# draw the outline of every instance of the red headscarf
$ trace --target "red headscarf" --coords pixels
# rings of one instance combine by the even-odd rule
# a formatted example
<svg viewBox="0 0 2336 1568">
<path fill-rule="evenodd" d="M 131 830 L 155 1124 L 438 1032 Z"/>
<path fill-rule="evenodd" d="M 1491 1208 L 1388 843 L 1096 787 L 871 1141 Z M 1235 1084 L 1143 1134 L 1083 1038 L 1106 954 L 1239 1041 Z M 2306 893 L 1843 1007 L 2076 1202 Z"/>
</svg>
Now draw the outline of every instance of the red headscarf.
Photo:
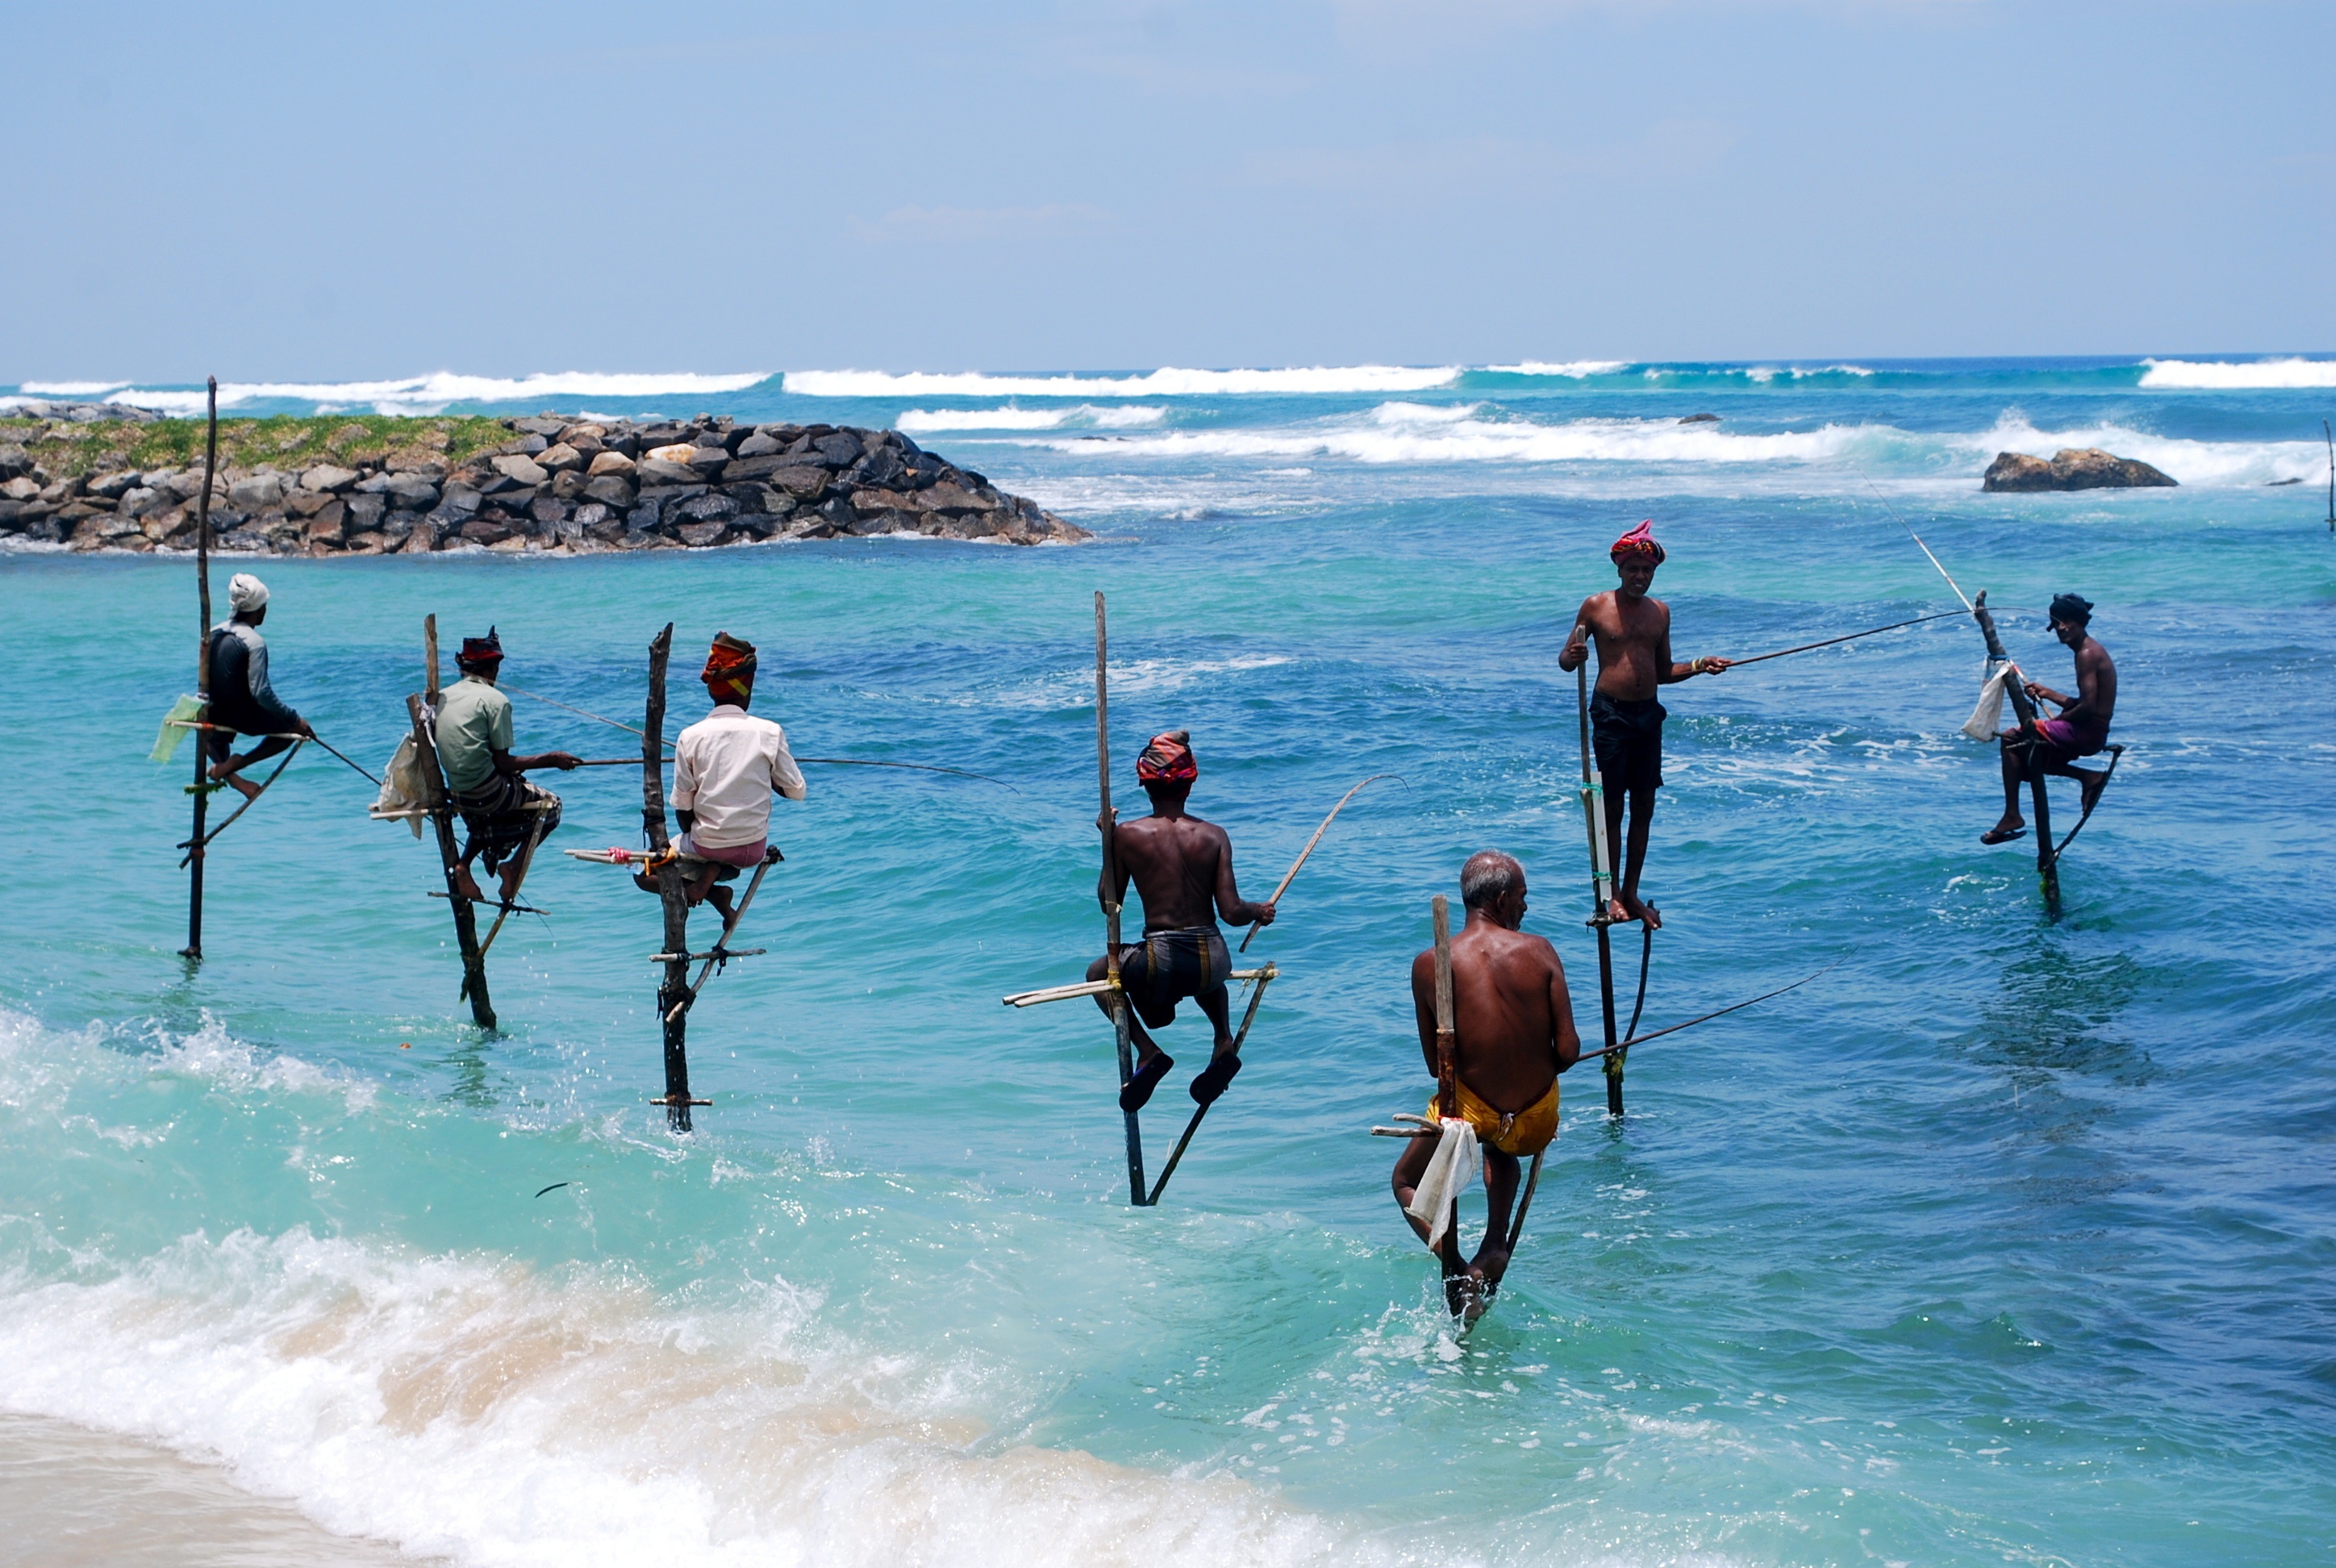
<svg viewBox="0 0 2336 1568">
<path fill-rule="evenodd" d="M 1197 778 L 1197 762 L 1189 745 L 1189 731 L 1179 730 L 1155 735 L 1137 759 L 1136 771 L 1139 781 L 1145 783 L 1164 782 L 1190 782 Z"/>
<path fill-rule="evenodd" d="M 1651 536 L 1651 520 L 1646 520 L 1616 541 L 1611 548 L 1611 555 L 1618 563 L 1630 556 L 1641 554 L 1650 556 L 1658 567 L 1666 560 L 1666 553 L 1662 546 Z"/>
<path fill-rule="evenodd" d="M 745 696 L 750 695 L 757 660 L 753 644 L 731 637 L 725 632 L 717 632 L 700 677 L 717 699 L 726 696 Z"/>
</svg>

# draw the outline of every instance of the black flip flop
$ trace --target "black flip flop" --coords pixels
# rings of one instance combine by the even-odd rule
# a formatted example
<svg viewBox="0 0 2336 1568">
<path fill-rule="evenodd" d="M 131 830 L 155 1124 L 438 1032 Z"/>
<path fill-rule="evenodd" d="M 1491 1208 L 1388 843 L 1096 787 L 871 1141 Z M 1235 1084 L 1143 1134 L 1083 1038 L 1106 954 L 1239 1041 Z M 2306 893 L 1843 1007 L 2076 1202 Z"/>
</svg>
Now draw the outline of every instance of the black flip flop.
<svg viewBox="0 0 2336 1568">
<path fill-rule="evenodd" d="M 1148 1062 L 1139 1066 L 1127 1084 L 1120 1090 L 1119 1105 L 1124 1113 L 1134 1113 L 1144 1106 L 1164 1076 L 1173 1067 L 1173 1059 L 1163 1052 L 1156 1054 Z"/>
<path fill-rule="evenodd" d="M 1242 1059 L 1236 1054 L 1214 1057 L 1211 1063 L 1198 1073 L 1189 1086 L 1188 1092 L 1196 1104 L 1205 1106 L 1212 1104 L 1223 1094 L 1242 1066 Z"/>
<path fill-rule="evenodd" d="M 2026 835 L 2028 830 L 2024 826 L 2006 831 L 1991 829 L 1981 835 L 1981 844 L 1995 845 L 2009 842 Z"/>
</svg>

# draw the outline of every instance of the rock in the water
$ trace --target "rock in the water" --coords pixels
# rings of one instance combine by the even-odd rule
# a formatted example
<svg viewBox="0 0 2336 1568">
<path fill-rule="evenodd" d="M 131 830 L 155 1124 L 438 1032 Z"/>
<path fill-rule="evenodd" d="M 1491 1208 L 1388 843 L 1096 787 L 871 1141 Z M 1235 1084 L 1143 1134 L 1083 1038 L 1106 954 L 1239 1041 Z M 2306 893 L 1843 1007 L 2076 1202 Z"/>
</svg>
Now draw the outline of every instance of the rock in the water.
<svg viewBox="0 0 2336 1568">
<path fill-rule="evenodd" d="M 2075 491 L 2103 488 L 2174 487 L 2178 482 L 2140 460 L 2119 458 L 2100 449 L 2062 449 L 2049 462 L 2029 454 L 2002 452 L 1988 468 L 1982 481 L 1982 492 Z"/>
<path fill-rule="evenodd" d="M 1695 414 L 1680 418 L 1679 424 L 1689 424 L 1720 422 L 1721 416 L 1707 412 Z"/>
</svg>

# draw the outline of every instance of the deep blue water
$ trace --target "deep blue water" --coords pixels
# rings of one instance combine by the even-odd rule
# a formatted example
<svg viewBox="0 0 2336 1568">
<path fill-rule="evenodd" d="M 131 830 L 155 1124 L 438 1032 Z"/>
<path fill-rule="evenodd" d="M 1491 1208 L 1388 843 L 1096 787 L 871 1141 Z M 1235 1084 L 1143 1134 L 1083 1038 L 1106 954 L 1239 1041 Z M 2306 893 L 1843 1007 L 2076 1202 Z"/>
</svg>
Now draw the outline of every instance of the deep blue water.
<svg viewBox="0 0 2336 1568">
<path fill-rule="evenodd" d="M 697 1133 L 677 1141 L 656 1111 L 655 905 L 608 869 L 550 861 L 491 959 L 501 1036 L 467 1029 L 431 849 L 364 815 L 370 787 L 313 752 L 218 847 L 205 965 L 183 968 L 182 768 L 144 758 L 192 657 L 191 565 L 150 559 L 0 555 L 0 603 L 20 632 L 3 691 L 23 859 L 0 925 L 0 1406 L 159 1442 L 346 1532 L 468 1562 L 2323 1562 L 2336 1496 L 2329 877 L 2336 544 L 2322 521 L 2324 362 L 2166 387 L 2131 360 L 1451 373 L 1327 372 L 1262 393 L 1115 378 L 790 379 L 630 398 L 574 391 L 492 404 L 891 424 L 1098 531 L 1096 545 L 1031 550 L 885 540 L 636 557 L 266 562 L 278 689 L 369 767 L 394 745 L 427 612 L 449 632 L 498 623 L 515 685 L 637 722 L 649 638 L 669 619 L 685 650 L 727 628 L 764 648 L 759 702 L 806 752 L 944 764 L 1017 786 L 827 768 L 774 830 L 787 854 L 749 920 L 769 956 L 734 965 L 692 1015 Z M 1366 1129 L 1426 1097 L 1404 970 L 1470 851 L 1516 852 L 1596 1034 L 1572 685 L 1553 663 L 1579 599 L 1611 581 L 1605 543 L 1644 515 L 1665 541 L 1678 652 L 1746 655 L 1955 604 L 1898 520 L 1911 521 L 2042 679 L 2068 684 L 2039 611 L 2055 590 L 2085 592 L 2121 671 L 2119 777 L 2066 864 L 2061 916 L 2042 911 L 2029 848 L 1977 844 L 2000 805 L 1993 750 L 1958 735 L 1977 692 L 1979 638 L 1953 618 L 1670 688 L 1649 1027 L 1840 962 L 1818 982 L 1636 1053 L 1621 1123 L 1582 1071 L 1499 1310 L 1463 1343 L 1385 1189 L 1394 1146 Z M 1189 726 L 1204 768 L 1194 806 L 1232 830 L 1244 888 L 1262 892 L 1354 779 L 1395 771 L 1348 808 L 1254 949 L 1281 965 L 1242 1073 L 1154 1212 L 1127 1208 L 1108 1027 L 1085 1002 L 1012 1013 L 998 996 L 1077 977 L 1095 942 L 1091 593 L 1109 595 L 1119 788 L 1145 735 Z M 1997 450 L 2100 444 L 2173 472 L 2177 490 L 1984 497 L 1976 476 Z M 616 768 L 567 777 L 567 848 L 636 842 L 638 775 Z M 623 755 L 630 737 L 522 700 L 521 745 Z M 1182 1068 L 1145 1119 L 1154 1168 L 1183 1119 Z M 1207 1046 L 1189 1011 L 1166 1043 L 1196 1066 Z M 316 388 L 250 410 L 356 401 Z"/>
</svg>

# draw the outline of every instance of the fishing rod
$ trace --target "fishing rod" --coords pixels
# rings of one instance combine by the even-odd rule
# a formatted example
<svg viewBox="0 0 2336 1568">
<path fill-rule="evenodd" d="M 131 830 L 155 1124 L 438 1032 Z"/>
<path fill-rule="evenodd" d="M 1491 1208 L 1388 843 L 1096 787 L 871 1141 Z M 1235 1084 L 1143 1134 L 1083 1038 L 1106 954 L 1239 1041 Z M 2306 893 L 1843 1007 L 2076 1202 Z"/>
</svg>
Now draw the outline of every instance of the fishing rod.
<svg viewBox="0 0 2336 1568">
<path fill-rule="evenodd" d="M 1265 902 L 1275 905 L 1293 881 L 1296 876 L 1345 805 L 1355 794 L 1370 783 L 1385 778 L 1396 778 L 1399 783 L 1404 782 L 1398 774 L 1382 774 L 1368 776 L 1349 789 L 1333 807 L 1315 831 L 1284 877 Z M 1260 920 L 1252 924 L 1236 951 L 1245 951 L 1251 940 L 1263 926 Z"/>
<path fill-rule="evenodd" d="M 1961 589 L 1928 546 L 1860 467 L 1854 471 L 1894 519 L 1899 521 L 1945 579 L 1968 611 L 1973 609 L 1973 602 Z"/>
<path fill-rule="evenodd" d="M 2328 443 L 2330 457 L 2330 468 L 2328 527 L 2331 534 L 2336 534 L 2336 430 L 2331 430 L 2330 421 L 2323 417 L 2323 435 Z"/>
<path fill-rule="evenodd" d="M 1958 616 L 1961 612 L 1937 612 L 1861 631 L 1747 657 L 1730 661 L 1731 668 L 1860 638 L 1929 621 Z"/>
<path fill-rule="evenodd" d="M 1021 793 L 1005 781 L 974 772 L 930 765 L 919 765 L 873 760 L 804 756 L 793 758 L 798 764 L 861 766 L 932 772 L 988 782 Z M 608 759 L 580 759 L 574 765 L 578 767 L 643 766 L 643 758 L 630 757 Z M 675 759 L 667 757 L 660 760 L 669 766 Z"/>
<path fill-rule="evenodd" d="M 852 765 L 930 772 L 976 779 L 995 784 L 1017 793 L 1021 793 L 1006 781 L 974 772 L 943 766 L 860 759 L 803 756 L 793 759 L 799 763 L 829 765 Z M 645 735 L 641 729 L 571 705 L 498 680 L 497 687 L 501 689 L 538 700 L 637 735 Z M 578 766 L 634 766 L 642 764 L 639 758 L 580 760 Z M 660 742 L 666 749 L 672 749 L 674 742 Z"/>
<path fill-rule="evenodd" d="M 1576 1065 L 1655 1040 L 1779 996 L 1823 976 L 1846 959 L 1844 955 L 1815 971 L 1785 986 L 1747 999 L 1668 1027 L 1626 1039 L 1596 1051 L 1582 1053 Z M 1439 1135 L 1439 1129 L 1425 1125 L 1426 1117 L 1400 1114 L 1394 1119 L 1419 1125 L 1403 1128 L 1373 1126 L 1370 1133 L 1377 1136 L 1412 1138 Z"/>
</svg>

